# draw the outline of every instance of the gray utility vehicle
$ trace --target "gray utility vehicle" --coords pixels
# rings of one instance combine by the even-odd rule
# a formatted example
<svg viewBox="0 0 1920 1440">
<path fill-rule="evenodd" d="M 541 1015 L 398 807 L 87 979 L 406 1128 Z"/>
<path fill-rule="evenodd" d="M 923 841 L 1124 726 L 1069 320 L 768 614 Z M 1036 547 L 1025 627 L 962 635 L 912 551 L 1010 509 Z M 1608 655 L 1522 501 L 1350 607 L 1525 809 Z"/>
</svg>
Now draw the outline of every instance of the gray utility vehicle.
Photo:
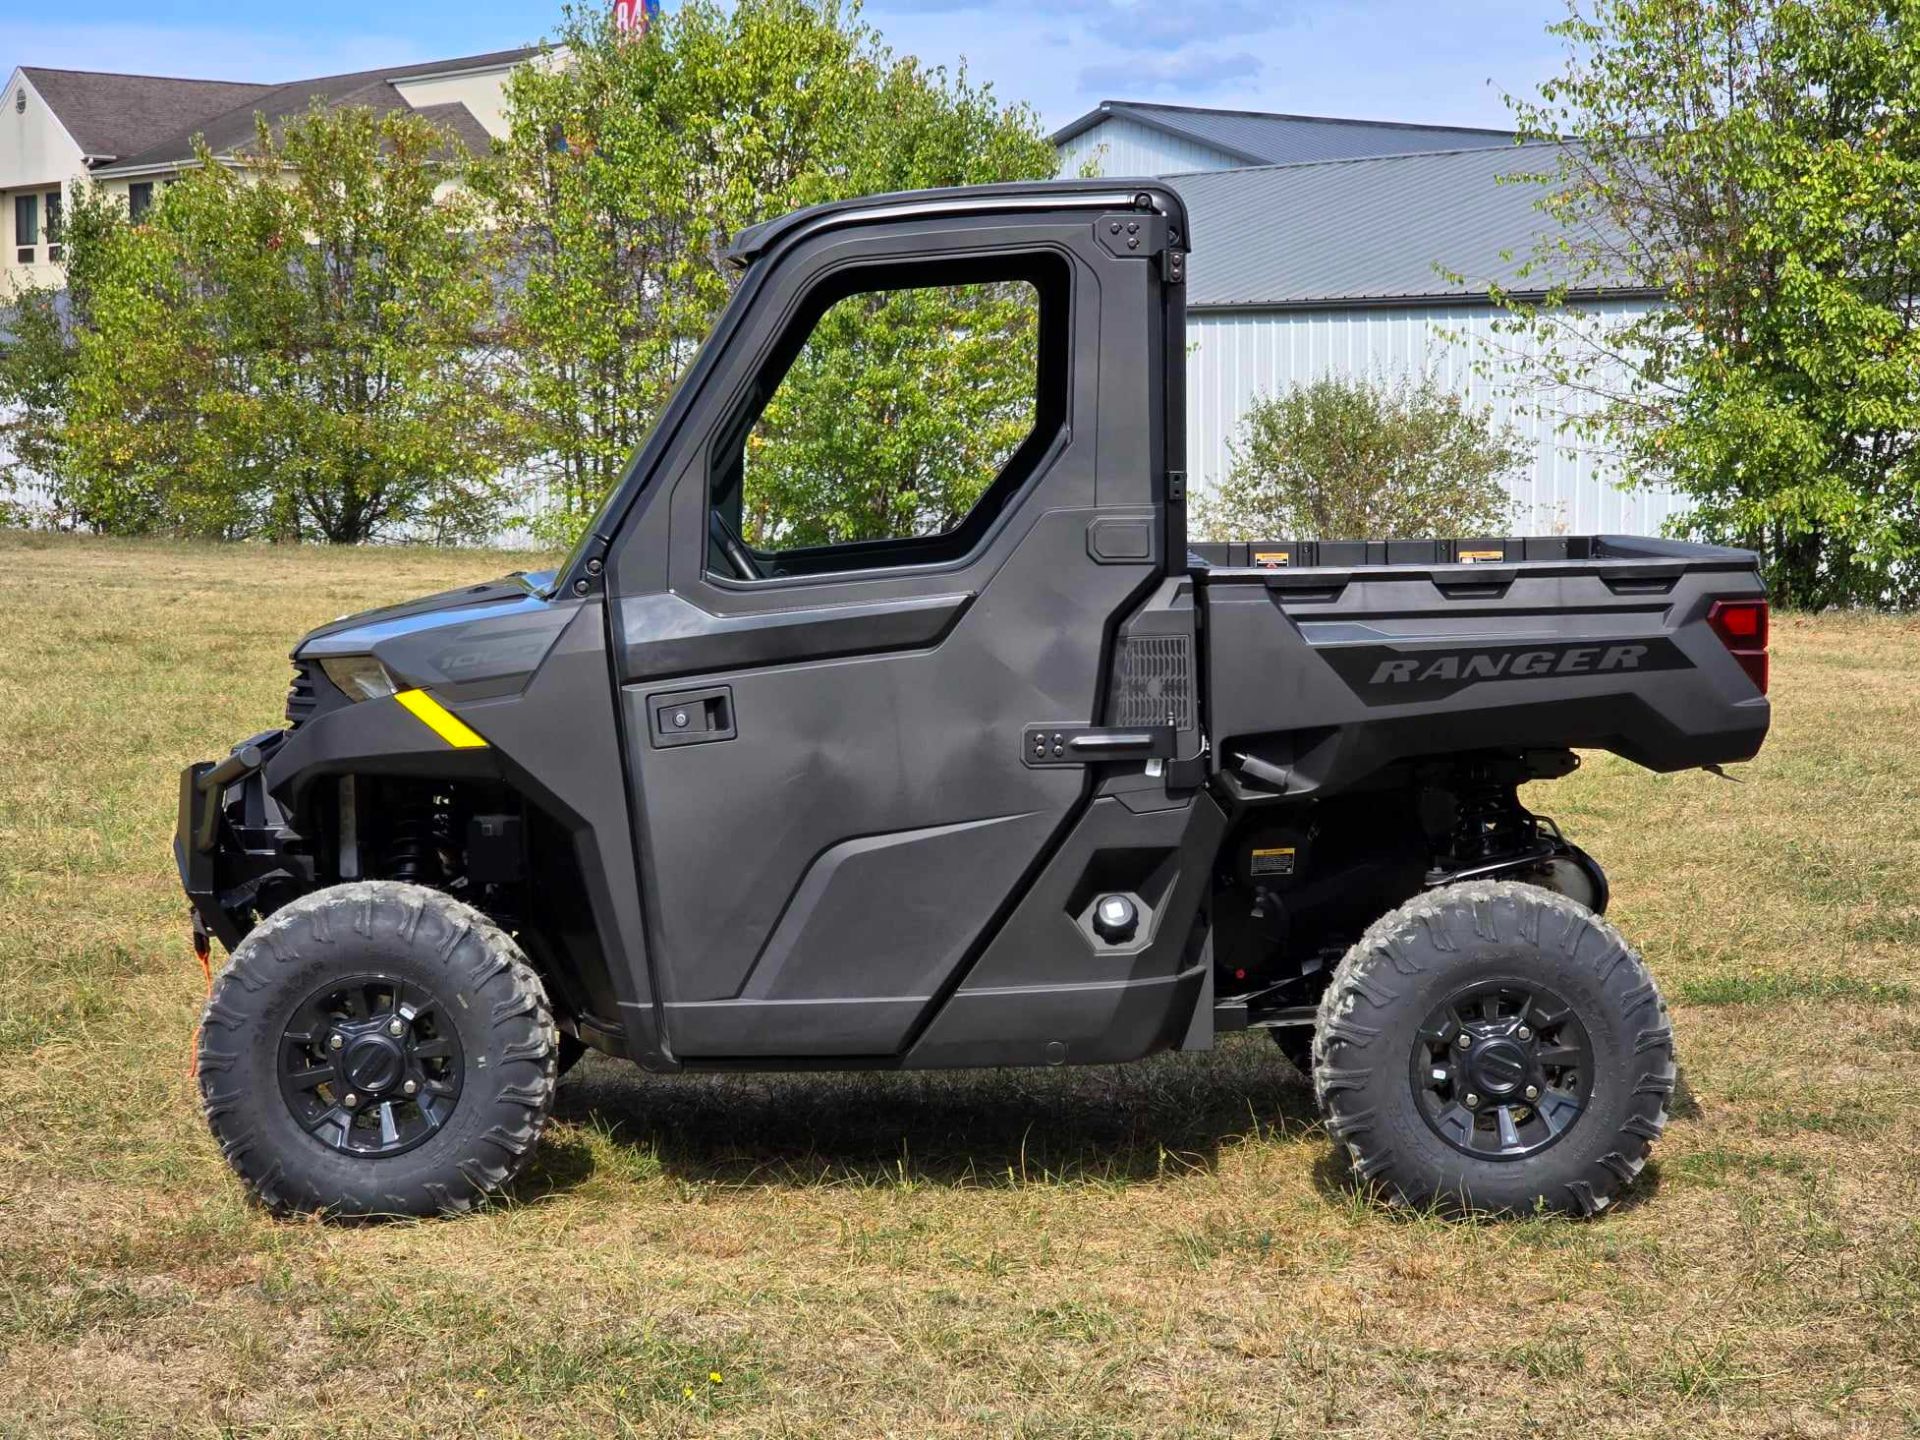
<svg viewBox="0 0 1920 1440">
<path fill-rule="evenodd" d="M 203 956 L 212 937 L 233 951 L 206 1004 L 198 1067 L 207 1116 L 233 1167 L 270 1208 L 348 1214 L 459 1210 L 511 1180 L 539 1139 L 560 1072 L 588 1046 L 659 1071 L 1051 1065 L 1125 1061 L 1265 1028 L 1303 1069 L 1359 1177 L 1394 1200 L 1596 1212 L 1632 1181 L 1662 1128 L 1676 1073 L 1666 1010 L 1639 957 L 1608 923 L 1600 866 L 1517 798 L 1517 786 L 1569 773 L 1586 746 L 1665 772 L 1751 758 L 1768 730 L 1766 600 L 1749 553 L 1621 537 L 1189 545 L 1184 525 L 1184 207 L 1163 183 L 1081 181 L 887 196 L 808 209 L 741 234 L 738 294 L 566 565 L 336 621 L 298 643 L 287 723 L 183 774 L 176 852 Z M 852 424 L 862 395 L 807 346 L 845 310 L 924 293 L 986 295 L 1031 359 L 981 435 L 940 451 L 941 466 L 979 466 L 971 507 L 901 502 L 896 534 L 841 543 L 802 522 L 765 523 L 759 465 L 812 425 Z M 927 385 L 974 373 L 991 320 L 954 327 Z M 799 415 L 783 394 L 843 399 Z"/>
</svg>

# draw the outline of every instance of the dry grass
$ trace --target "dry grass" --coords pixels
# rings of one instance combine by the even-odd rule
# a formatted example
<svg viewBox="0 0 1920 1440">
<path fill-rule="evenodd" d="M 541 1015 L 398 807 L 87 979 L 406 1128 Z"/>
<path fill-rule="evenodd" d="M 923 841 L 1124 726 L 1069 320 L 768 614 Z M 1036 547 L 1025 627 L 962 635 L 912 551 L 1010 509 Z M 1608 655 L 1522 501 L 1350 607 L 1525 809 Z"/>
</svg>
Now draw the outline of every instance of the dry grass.
<svg viewBox="0 0 1920 1440">
<path fill-rule="evenodd" d="M 1775 740 L 1735 785 L 1700 774 L 1657 778 L 1603 757 L 1535 800 L 1609 865 L 1619 920 L 1674 997 L 1685 1083 L 1679 1114 L 1633 1202 L 1599 1223 L 1465 1224 L 1391 1217 L 1351 1198 L 1298 1078 L 1262 1040 L 1119 1070 L 939 1076 L 657 1078 L 596 1058 L 567 1081 L 541 1162 L 511 1202 L 465 1222 L 349 1228 L 272 1223 L 245 1206 L 200 1123 L 184 1061 L 200 989 L 168 852 L 176 768 L 277 719 L 291 638 L 333 614 L 505 569 L 499 555 L 215 550 L 0 537 L 0 1434 L 851 1435 L 1874 1435 L 1920 1432 L 1920 980 L 1920 623 L 1868 618 L 1789 620 L 1778 627 Z"/>
</svg>

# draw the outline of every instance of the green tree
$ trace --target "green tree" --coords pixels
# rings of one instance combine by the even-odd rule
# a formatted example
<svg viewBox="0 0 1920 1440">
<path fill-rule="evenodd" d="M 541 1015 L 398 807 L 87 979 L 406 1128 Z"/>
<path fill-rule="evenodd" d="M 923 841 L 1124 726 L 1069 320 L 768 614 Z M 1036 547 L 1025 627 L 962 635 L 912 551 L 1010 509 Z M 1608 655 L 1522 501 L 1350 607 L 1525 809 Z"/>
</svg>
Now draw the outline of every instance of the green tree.
<svg viewBox="0 0 1920 1440">
<path fill-rule="evenodd" d="M 1911 604 L 1920 599 L 1920 158 L 1920 110 L 1912 99 L 1920 64 L 1920 0 L 1605 0 L 1553 27 L 1568 48 L 1563 72 L 1514 109 L 1529 136 L 1564 142 L 1539 202 L 1553 221 L 1533 272 L 1553 281 L 1546 304 L 1513 304 L 1516 326 L 1544 337 L 1544 379 L 1593 397 L 1585 424 L 1621 456 L 1631 479 L 1672 484 L 1694 499 L 1686 532 L 1759 550 L 1777 602 L 1810 607 L 1849 603 Z M 1626 322 L 1581 314 L 1566 295 L 1601 281 L 1665 292 L 1666 308 Z"/>
<path fill-rule="evenodd" d="M 511 327 L 539 446 L 554 539 L 576 533 L 613 483 L 729 296 L 734 278 L 722 255 L 738 230 L 803 205 L 856 194 L 1049 175 L 1055 159 L 1030 109 L 1000 106 L 989 89 L 889 52 L 851 7 L 828 0 L 690 0 L 659 19 L 643 40 L 621 36 L 604 6 L 568 10 L 556 41 L 566 60 L 521 68 L 509 88 L 510 137 L 479 181 L 512 248 Z"/>
<path fill-rule="evenodd" d="M 827 311 L 785 375 L 747 441 L 743 537 L 756 547 L 774 550 L 863 540 L 941 534 L 957 526 L 1034 426 L 1038 362 L 1038 298 L 1030 285 L 1011 283 L 914 288 L 849 297 Z"/>
<path fill-rule="evenodd" d="M 91 185 L 72 186 L 62 233 L 67 261 L 67 285 L 23 287 L 0 311 L 0 523 L 36 522 L 73 525 L 84 520 L 73 508 L 76 478 L 65 442 L 67 412 L 78 361 L 78 341 L 98 288 L 98 269 L 109 248 L 105 241 L 125 220 L 125 210 Z"/>
<path fill-rule="evenodd" d="M 1230 445 L 1231 469 L 1214 494 L 1200 497 L 1195 514 L 1200 529 L 1214 539 L 1410 539 L 1503 534 L 1512 520 L 1512 505 L 1502 480 L 1523 466 L 1528 454 L 1512 427 L 1496 427 L 1488 416 L 1430 380 L 1385 382 L 1332 376 L 1297 386 L 1251 405 Z"/>
<path fill-rule="evenodd" d="M 64 464 L 60 438 L 73 365 L 73 343 L 58 292 L 35 287 L 15 297 L 0 313 L 0 525 L 19 524 L 56 510 L 63 492 Z"/>
<path fill-rule="evenodd" d="M 317 109 L 276 131 L 263 124 L 246 157 L 230 166 L 205 153 L 136 226 L 121 220 L 75 242 L 75 265 L 87 275 L 59 444 L 71 509 L 101 529 L 354 542 L 403 531 L 443 540 L 485 535 L 505 499 L 501 471 L 515 453 L 494 343 L 498 301 L 474 201 L 450 180 L 449 138 L 412 113 Z"/>
</svg>

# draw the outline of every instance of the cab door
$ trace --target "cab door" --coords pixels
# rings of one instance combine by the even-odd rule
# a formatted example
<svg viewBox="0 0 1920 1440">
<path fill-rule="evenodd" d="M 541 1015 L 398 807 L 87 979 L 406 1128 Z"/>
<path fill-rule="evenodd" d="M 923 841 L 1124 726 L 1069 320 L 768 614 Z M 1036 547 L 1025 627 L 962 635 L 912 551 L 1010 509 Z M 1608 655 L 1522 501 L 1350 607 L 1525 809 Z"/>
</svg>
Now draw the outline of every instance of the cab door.
<svg viewBox="0 0 1920 1440">
<path fill-rule="evenodd" d="M 1160 263 L 1112 242 L 1127 224 L 1165 241 L 1166 215 L 1120 196 L 1027 209 L 826 217 L 795 229 L 758 261 L 699 365 L 675 435 L 659 445 L 607 561 L 614 647 L 657 1002 L 668 1049 L 679 1059 L 897 1056 L 937 1008 L 1086 802 L 1089 770 L 1033 749 L 1035 734 L 1098 723 L 1115 626 L 1164 571 Z"/>
</svg>

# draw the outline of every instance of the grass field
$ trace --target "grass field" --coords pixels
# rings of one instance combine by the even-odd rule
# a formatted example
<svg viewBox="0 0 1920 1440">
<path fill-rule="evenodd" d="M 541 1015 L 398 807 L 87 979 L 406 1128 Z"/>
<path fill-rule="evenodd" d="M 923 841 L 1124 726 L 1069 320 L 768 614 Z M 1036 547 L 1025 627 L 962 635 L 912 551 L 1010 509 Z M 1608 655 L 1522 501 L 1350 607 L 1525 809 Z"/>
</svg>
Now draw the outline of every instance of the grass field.
<svg viewBox="0 0 1920 1440">
<path fill-rule="evenodd" d="M 468 1220 L 349 1228 L 272 1222 L 246 1206 L 202 1126 L 186 1060 L 202 988 L 168 851 L 178 767 L 278 720 L 292 639 L 335 614 L 511 568 L 502 555 L 207 549 L 0 535 L 0 1434 L 961 1436 L 1291 1435 L 1792 1436 L 1920 1434 L 1920 621 L 1876 618 L 1781 619 L 1776 629 L 1775 739 L 1734 784 L 1702 774 L 1656 777 L 1602 756 L 1532 800 L 1601 858 L 1615 882 L 1614 918 L 1643 949 L 1673 1004 L 1684 1080 L 1673 1124 L 1632 1200 L 1599 1222 L 1454 1223 L 1384 1214 L 1350 1195 L 1300 1079 L 1263 1039 L 1122 1069 L 940 1076 L 656 1078 L 596 1057 L 567 1079 L 539 1161 L 508 1202 Z"/>
</svg>

